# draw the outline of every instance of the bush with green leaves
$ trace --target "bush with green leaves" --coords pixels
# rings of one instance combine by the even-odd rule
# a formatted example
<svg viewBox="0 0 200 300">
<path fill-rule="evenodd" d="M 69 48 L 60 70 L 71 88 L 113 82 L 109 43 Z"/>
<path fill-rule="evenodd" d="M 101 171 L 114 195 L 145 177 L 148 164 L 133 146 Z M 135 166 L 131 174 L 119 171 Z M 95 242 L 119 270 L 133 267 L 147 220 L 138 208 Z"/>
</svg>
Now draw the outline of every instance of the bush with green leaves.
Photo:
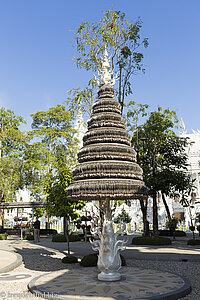
<svg viewBox="0 0 200 300">
<path fill-rule="evenodd" d="M 80 233 L 77 231 L 72 231 L 70 235 L 78 235 Z"/>
<path fill-rule="evenodd" d="M 98 255 L 97 253 L 93 253 L 88 255 L 87 255 L 82 258 L 80 264 L 81 266 L 86 267 L 90 267 L 97 266 L 98 259 Z M 125 256 L 120 255 L 121 259 L 121 262 L 122 266 L 126 266 L 126 261 L 124 257 Z"/>
<path fill-rule="evenodd" d="M 183 237 L 187 236 L 186 232 L 185 231 L 177 230 L 175 232 L 175 237 Z"/>
<path fill-rule="evenodd" d="M 30 234 L 26 234 L 23 239 L 24 240 L 34 240 L 34 236 Z"/>
<path fill-rule="evenodd" d="M 125 210 L 126 209 L 122 209 L 121 213 L 117 215 L 114 219 L 114 223 L 119 223 L 121 222 L 126 223 L 130 223 L 132 218 L 130 216 Z"/>
<path fill-rule="evenodd" d="M 158 246 L 167 245 L 171 245 L 171 240 L 169 238 L 163 237 L 136 237 L 132 239 L 132 244 L 137 245 L 153 245 Z"/>
<path fill-rule="evenodd" d="M 69 242 L 72 242 L 81 241 L 81 237 L 79 235 L 73 234 L 69 236 Z"/>
<path fill-rule="evenodd" d="M 61 234 L 58 234 L 52 237 L 52 242 L 67 242 L 67 240 L 66 236 Z M 72 242 L 81 241 L 81 239 L 79 235 L 78 235 L 73 234 L 69 236 L 69 242 Z"/>
<path fill-rule="evenodd" d="M 7 235 L 5 234 L 0 234 L 0 240 L 6 240 L 7 239 Z"/>
<path fill-rule="evenodd" d="M 191 239 L 187 241 L 187 245 L 196 246 L 196 245 L 200 245 L 200 239 Z"/>
<path fill-rule="evenodd" d="M 62 258 L 62 263 L 70 263 L 68 264 L 73 263 L 77 263 L 78 261 L 77 257 L 69 255 Z"/>
<path fill-rule="evenodd" d="M 54 235 L 52 238 L 52 242 L 67 242 L 66 236 L 61 234 L 56 234 L 58 235 Z"/>
<path fill-rule="evenodd" d="M 170 218 L 169 221 L 166 222 L 166 227 L 170 229 L 170 230 L 174 232 L 176 228 L 178 223 L 178 219 L 174 218 Z"/>
<path fill-rule="evenodd" d="M 81 259 L 80 265 L 84 267 L 90 267 L 97 266 L 98 257 L 96 253 L 91 253 L 93 254 L 89 254 L 85 256 Z"/>
<path fill-rule="evenodd" d="M 185 232 L 180 230 L 176 230 L 173 234 L 172 230 L 166 229 L 162 229 L 164 230 L 159 230 L 159 236 L 172 236 L 174 235 L 176 237 L 180 237 L 187 236 Z"/>
</svg>

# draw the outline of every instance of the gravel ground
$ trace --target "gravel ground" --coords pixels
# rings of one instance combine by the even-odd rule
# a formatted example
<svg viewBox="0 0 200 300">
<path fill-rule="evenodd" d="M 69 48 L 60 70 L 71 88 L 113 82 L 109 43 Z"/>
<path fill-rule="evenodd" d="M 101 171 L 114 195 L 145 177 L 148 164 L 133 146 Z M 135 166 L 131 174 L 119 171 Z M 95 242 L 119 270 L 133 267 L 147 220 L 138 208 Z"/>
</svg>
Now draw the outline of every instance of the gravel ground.
<svg viewBox="0 0 200 300">
<path fill-rule="evenodd" d="M 11 240 L 1 241 L 1 249 L 5 250 L 16 251 L 23 256 L 23 264 L 7 274 L 7 281 L 0 280 L 0 299 L 4 300 L 5 299 L 13 300 L 22 299 L 45 299 L 38 296 L 35 296 L 28 291 L 27 285 L 31 279 L 37 276 L 42 275 L 50 271 L 55 271 L 68 268 L 80 268 L 79 264 L 67 266 L 61 262 L 61 258 L 65 255 L 64 250 L 60 251 L 56 249 L 45 247 L 39 244 L 30 243 L 29 241 Z M 151 260 L 135 260 L 127 259 L 127 265 L 143 268 L 147 268 L 176 273 L 189 279 L 192 285 L 192 292 L 182 300 L 200 300 L 200 286 L 199 282 L 200 274 L 200 262 L 165 261 Z M 18 275 L 21 274 L 25 274 L 30 277 L 23 279 L 14 279 L 9 275 Z"/>
</svg>

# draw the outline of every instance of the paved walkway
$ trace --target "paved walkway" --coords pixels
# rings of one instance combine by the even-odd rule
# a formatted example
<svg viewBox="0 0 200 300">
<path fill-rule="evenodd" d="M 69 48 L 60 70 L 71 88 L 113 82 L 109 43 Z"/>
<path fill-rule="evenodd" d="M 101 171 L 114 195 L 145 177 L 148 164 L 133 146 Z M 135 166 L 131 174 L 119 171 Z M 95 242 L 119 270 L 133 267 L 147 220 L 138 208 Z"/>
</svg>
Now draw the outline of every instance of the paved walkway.
<svg viewBox="0 0 200 300">
<path fill-rule="evenodd" d="M 16 253 L 10 251 L 0 250 L 0 273 L 3 273 L 8 272 L 18 267 L 22 262 L 22 258 L 20 254 Z"/>
<path fill-rule="evenodd" d="M 126 248 L 126 250 L 122 252 L 123 256 L 127 259 L 155 260 L 184 261 L 196 261 L 200 262 L 200 246 L 187 246 L 187 238 L 178 238 L 174 241 L 173 241 L 171 246 L 143 246 L 131 245 L 132 236 L 129 236 L 129 242 Z M 0 273 L 7 272 L 14 269 L 22 263 L 22 256 L 26 255 L 30 255 L 30 248 L 23 247 L 23 251 L 19 251 L 17 245 L 18 242 L 22 243 L 24 242 L 24 247 L 28 242 L 23 241 L 19 241 L 17 237 L 13 236 L 14 237 L 9 237 L 11 243 L 16 245 L 15 251 L 19 253 L 12 252 L 8 250 L 0 250 Z M 52 243 L 50 236 L 45 238 L 41 238 L 41 242 L 36 244 L 32 241 L 28 243 L 29 245 L 33 244 L 33 253 L 35 248 L 43 249 L 42 252 L 44 252 L 44 249 L 50 249 L 57 252 L 58 251 L 61 253 L 66 254 L 66 243 Z M 93 253 L 92 246 L 90 243 L 80 242 L 70 243 L 71 254 L 81 258 L 85 255 Z M 8 243 L 1 241 L 0 244 L 5 245 Z"/>
<path fill-rule="evenodd" d="M 83 277 L 87 275 L 91 277 L 87 279 L 95 284 L 87 287 L 86 292 L 90 293 L 90 297 L 86 296 L 80 299 L 92 299 L 93 287 L 98 285 L 99 289 L 98 299 L 105 299 L 104 293 L 109 293 L 111 299 L 119 299 L 113 296 L 116 293 L 122 295 L 126 291 L 136 295 L 131 299 L 139 299 L 136 294 L 146 293 L 145 299 L 156 299 L 151 293 L 152 284 L 156 283 L 158 294 L 162 292 L 168 297 L 164 299 L 178 299 L 189 291 L 190 285 L 182 276 L 188 277 L 193 284 L 193 292 L 183 299 L 200 300 L 199 279 L 200 247 L 187 246 L 187 238 L 177 238 L 171 246 L 160 247 L 152 246 L 139 246 L 131 245 L 132 236 L 129 236 L 129 243 L 125 251 L 122 253 L 127 260 L 128 266 L 126 270 L 123 267 L 121 271 L 126 278 L 119 283 L 106 283 L 95 281 L 95 277 L 93 273 L 98 272 L 97 269 L 90 268 L 91 272 L 87 272 L 77 264 L 72 266 L 66 265 L 61 262 L 61 258 L 67 254 L 67 243 L 53 243 L 50 237 L 42 237 L 40 243 L 35 243 L 32 241 L 22 241 L 17 237 L 9 235 L 8 240 L 0 241 L 0 258 L 0 281 L 1 285 L 0 292 L 10 297 L 10 291 L 12 291 L 12 281 L 16 282 L 14 292 L 25 293 L 24 299 L 29 299 L 30 295 L 26 287 L 29 283 L 29 289 L 36 293 L 37 300 L 43 297 L 44 293 L 52 293 L 54 297 L 58 292 L 62 293 L 58 299 L 78 299 L 77 296 L 85 294 L 80 290 L 86 288 L 86 286 L 81 284 Z M 91 243 L 79 242 L 70 243 L 71 253 L 80 258 L 87 254 L 92 253 Z M 67 296 L 66 291 L 62 291 L 63 286 L 63 282 L 71 281 L 72 277 L 66 278 L 69 275 L 77 279 L 73 283 L 80 282 L 77 290 L 77 284 L 75 284 L 75 295 Z M 173 296 L 165 292 L 165 288 L 169 286 L 168 281 L 174 280 L 176 296 L 172 290 Z M 11 272 L 7 272 L 17 266 L 16 261 L 19 256 L 21 264 L 21 258 L 18 254 L 22 255 L 23 260 L 23 264 Z M 164 279 L 167 275 L 168 280 L 163 280 L 163 286 L 157 284 L 160 280 L 160 272 L 163 272 Z M 135 269 L 140 268 L 140 278 L 136 276 L 139 271 Z M 135 285 L 130 284 L 135 280 L 139 283 Z M 141 291 L 141 287 L 145 285 L 145 290 Z M 97 293 L 93 298 L 97 299 Z M 175 275 L 169 272 L 177 273 Z M 145 282 L 141 282 L 144 278 Z M 163 299 L 162 297 L 157 299 Z"/>
</svg>

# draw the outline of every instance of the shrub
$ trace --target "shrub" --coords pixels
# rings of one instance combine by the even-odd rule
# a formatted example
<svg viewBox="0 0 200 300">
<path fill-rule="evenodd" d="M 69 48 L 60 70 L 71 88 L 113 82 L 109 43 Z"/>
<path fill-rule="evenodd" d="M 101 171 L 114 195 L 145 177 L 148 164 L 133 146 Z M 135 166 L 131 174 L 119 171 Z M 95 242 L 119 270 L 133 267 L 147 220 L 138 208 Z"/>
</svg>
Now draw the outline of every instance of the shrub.
<svg viewBox="0 0 200 300">
<path fill-rule="evenodd" d="M 24 240 L 34 240 L 34 236 L 30 234 L 26 234 L 23 239 Z"/>
<path fill-rule="evenodd" d="M 84 267 L 90 267 L 97 266 L 98 258 L 98 254 L 94 253 L 92 254 L 91 254 L 84 256 L 81 260 L 80 265 Z M 125 258 L 121 255 L 120 254 L 122 266 L 126 266 L 126 262 Z"/>
<path fill-rule="evenodd" d="M 58 234 L 52 237 L 52 242 L 67 242 L 67 240 L 65 236 L 61 234 Z M 73 242 L 80 241 L 81 239 L 79 235 L 73 234 L 74 235 L 70 235 L 69 238 L 69 242 Z"/>
<path fill-rule="evenodd" d="M 73 234 L 69 236 L 69 241 L 72 242 L 81 241 L 81 237 L 80 236 L 76 234 Z"/>
<path fill-rule="evenodd" d="M 6 240 L 7 239 L 7 235 L 5 234 L 0 234 L 0 240 Z"/>
<path fill-rule="evenodd" d="M 131 218 L 127 212 L 126 213 L 125 209 L 122 209 L 121 213 L 117 215 L 114 219 L 114 223 L 120 223 L 122 221 L 124 223 L 130 223 L 132 218 Z"/>
<path fill-rule="evenodd" d="M 169 221 L 166 222 L 166 227 L 170 229 L 171 231 L 175 231 L 176 228 L 178 223 L 178 219 L 174 218 L 170 218 Z"/>
<path fill-rule="evenodd" d="M 189 228 L 192 232 L 195 231 L 195 226 L 191 226 L 193 225 L 189 226 Z"/>
<path fill-rule="evenodd" d="M 173 236 L 173 232 L 171 230 L 167 229 L 167 230 L 165 229 L 163 230 L 159 230 L 159 236 Z M 186 233 L 185 232 L 180 230 L 176 230 L 175 232 L 175 236 L 178 237 L 186 236 Z"/>
<path fill-rule="evenodd" d="M 200 239 L 191 239 L 187 241 L 187 245 L 195 245 L 193 246 L 197 245 L 200 245 Z"/>
<path fill-rule="evenodd" d="M 80 265 L 84 267 L 88 267 L 97 266 L 98 257 L 96 253 L 92 253 L 94 254 L 90 254 L 85 256 L 81 259 Z"/>
<path fill-rule="evenodd" d="M 176 229 L 175 234 L 176 237 L 180 237 L 187 236 L 187 235 L 184 231 L 178 230 L 177 231 Z"/>
<path fill-rule="evenodd" d="M 73 233 L 72 231 L 70 235 L 78 235 L 80 233 L 77 231 L 73 231 Z"/>
<path fill-rule="evenodd" d="M 77 263 L 78 261 L 77 257 L 73 256 L 66 256 L 62 258 L 62 263 Z"/>
<path fill-rule="evenodd" d="M 52 242 L 66 242 L 67 241 L 65 236 L 60 234 L 56 234 L 58 235 L 54 235 L 52 238 Z"/>
<path fill-rule="evenodd" d="M 154 245 L 158 246 L 165 245 L 171 245 L 171 240 L 169 238 L 163 237 L 136 237 L 132 239 L 132 244 L 139 245 Z"/>
</svg>

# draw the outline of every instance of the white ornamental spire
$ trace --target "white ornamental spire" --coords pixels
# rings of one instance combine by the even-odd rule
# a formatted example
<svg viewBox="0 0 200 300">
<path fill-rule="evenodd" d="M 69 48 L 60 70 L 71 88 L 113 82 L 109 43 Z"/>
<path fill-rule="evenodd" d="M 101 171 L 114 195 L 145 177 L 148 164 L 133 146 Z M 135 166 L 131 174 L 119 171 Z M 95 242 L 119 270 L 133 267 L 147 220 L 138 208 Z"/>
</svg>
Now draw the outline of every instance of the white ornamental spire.
<svg viewBox="0 0 200 300">
<path fill-rule="evenodd" d="M 108 52 L 107 54 L 106 46 L 103 54 L 103 57 L 102 70 L 101 79 L 102 83 L 107 85 L 111 83 L 111 82 L 110 65 L 108 57 Z"/>
<path fill-rule="evenodd" d="M 181 133 L 186 133 L 185 128 L 186 128 L 184 122 L 182 118 L 181 117 L 180 123 Z"/>
<path fill-rule="evenodd" d="M 180 127 L 184 132 L 185 128 L 185 125 L 183 119 L 181 118 L 180 123 Z"/>
<path fill-rule="evenodd" d="M 99 76 L 103 85 L 110 85 L 112 86 L 116 83 L 115 78 L 113 78 L 112 77 L 113 73 L 113 72 L 110 71 L 110 59 L 108 57 L 108 53 L 105 45 L 105 49 L 103 53 L 102 64 L 102 70 L 99 72 L 98 73 Z M 97 81 L 98 85 L 100 85 L 99 80 L 95 78 Z M 112 78 L 112 80 L 110 79 Z"/>
</svg>

